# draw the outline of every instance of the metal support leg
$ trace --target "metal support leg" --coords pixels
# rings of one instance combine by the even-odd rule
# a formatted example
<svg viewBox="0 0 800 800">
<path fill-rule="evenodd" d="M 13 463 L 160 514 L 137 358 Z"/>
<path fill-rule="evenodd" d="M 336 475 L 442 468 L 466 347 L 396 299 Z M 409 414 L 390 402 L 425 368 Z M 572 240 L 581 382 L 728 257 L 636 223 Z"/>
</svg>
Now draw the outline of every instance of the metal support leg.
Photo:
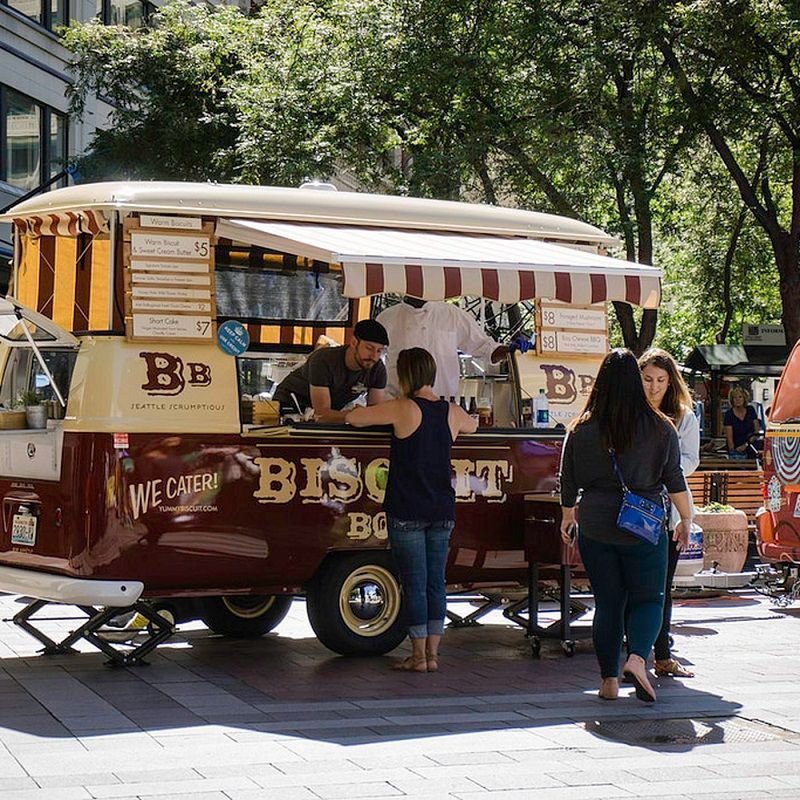
<svg viewBox="0 0 800 800">
<path fill-rule="evenodd" d="M 141 600 L 126 608 L 108 607 L 99 609 L 91 606 L 81 606 L 77 607 L 88 617 L 83 623 L 59 642 L 54 641 L 35 626 L 32 621 L 33 615 L 50 603 L 45 600 L 34 600 L 14 616 L 12 621 L 44 645 L 43 654 L 63 654 L 75 652 L 73 645 L 83 638 L 109 657 L 108 666 L 126 666 L 146 663 L 142 659 L 160 644 L 170 638 L 174 632 L 174 625 L 155 611 L 149 604 Z M 137 645 L 122 643 L 112 643 L 98 632 L 113 617 L 130 610 L 140 613 L 148 621 L 147 638 Z M 132 648 L 128 650 L 120 649 L 124 646 Z"/>
<path fill-rule="evenodd" d="M 560 603 L 561 625 L 561 642 L 562 648 L 568 656 L 572 656 L 575 651 L 575 643 L 570 637 L 570 623 L 572 614 L 571 597 L 571 569 L 569 564 L 562 564 L 560 568 Z"/>
<path fill-rule="evenodd" d="M 450 620 L 448 627 L 457 628 L 480 626 L 478 619 L 490 612 L 502 606 L 502 599 L 486 597 L 482 595 L 482 604 L 476 609 L 465 616 L 461 616 L 450 610 L 446 611 L 447 618 Z"/>
</svg>

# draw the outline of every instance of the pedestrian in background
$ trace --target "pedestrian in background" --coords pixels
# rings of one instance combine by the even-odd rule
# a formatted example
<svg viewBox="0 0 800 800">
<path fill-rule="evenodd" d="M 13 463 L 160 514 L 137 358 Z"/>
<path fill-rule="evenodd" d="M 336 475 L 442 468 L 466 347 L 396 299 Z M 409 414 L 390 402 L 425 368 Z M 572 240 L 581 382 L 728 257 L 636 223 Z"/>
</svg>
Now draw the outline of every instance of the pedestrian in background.
<svg viewBox="0 0 800 800">
<path fill-rule="evenodd" d="M 433 389 L 436 378 L 436 364 L 431 354 L 422 348 L 410 348 L 398 353 L 397 371 L 402 397 L 375 406 L 355 408 L 345 417 L 348 423 L 357 427 L 376 425 L 392 425 L 390 465 L 384 502 L 390 546 L 399 571 L 412 647 L 412 655 L 394 666 L 398 669 L 417 672 L 436 671 L 438 667 L 438 653 L 446 615 L 446 594 L 445 573 L 450 535 L 455 523 L 455 499 L 450 458 L 452 441 L 461 433 L 473 433 L 478 423 L 456 404 L 440 400 Z"/>
<path fill-rule="evenodd" d="M 585 408 L 574 423 L 564 443 L 561 466 L 562 539 L 569 543 L 577 525 L 579 550 L 595 595 L 593 641 L 601 672 L 600 698 L 615 700 L 619 690 L 619 666 L 627 609 L 629 653 L 622 672 L 635 686 L 636 696 L 645 702 L 657 699 L 645 666 L 663 621 L 664 590 L 667 566 L 667 533 L 664 529 L 655 545 L 617 527 L 617 520 L 622 503 L 622 487 L 613 467 L 612 452 L 616 455 L 621 473 L 630 490 L 658 504 L 666 490 L 681 515 L 674 534 L 684 546 L 689 534 L 691 513 L 686 485 L 680 466 L 678 437 L 673 424 L 647 401 L 637 360 L 629 350 L 619 349 L 611 351 L 602 363 Z M 580 492 L 580 508 L 575 513 Z"/>
<path fill-rule="evenodd" d="M 749 397 L 748 393 L 743 387 L 735 386 L 730 390 L 729 399 L 731 405 L 724 415 L 723 427 L 729 458 L 737 460 L 746 458 L 749 443 L 761 433 L 761 426 L 755 408 L 748 403 Z"/>
<path fill-rule="evenodd" d="M 640 357 L 639 362 L 646 396 L 652 407 L 659 410 L 672 421 L 676 428 L 679 442 L 681 468 L 685 479 L 695 472 L 699 464 L 700 433 L 699 422 L 693 411 L 691 395 L 673 357 L 667 352 L 658 348 L 651 348 Z M 695 675 L 672 657 L 669 644 L 672 607 L 671 588 L 680 553 L 673 533 L 681 517 L 676 507 L 672 506 L 669 522 L 668 553 L 663 620 L 661 628 L 654 644 L 655 674 L 660 677 L 669 676 L 691 678 Z M 689 491 L 689 502 L 693 518 L 694 509 Z"/>
</svg>

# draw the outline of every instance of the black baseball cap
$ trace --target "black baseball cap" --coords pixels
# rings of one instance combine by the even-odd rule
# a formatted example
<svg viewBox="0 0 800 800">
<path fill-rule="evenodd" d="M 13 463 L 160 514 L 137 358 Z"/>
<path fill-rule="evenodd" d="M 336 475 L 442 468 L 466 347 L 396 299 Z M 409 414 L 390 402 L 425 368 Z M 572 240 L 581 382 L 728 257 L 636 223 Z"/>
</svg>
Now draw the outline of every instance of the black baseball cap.
<svg viewBox="0 0 800 800">
<path fill-rule="evenodd" d="M 387 332 L 384 326 L 375 320 L 367 319 L 357 323 L 354 328 L 354 335 L 358 339 L 387 346 L 389 345 L 389 341 Z"/>
</svg>

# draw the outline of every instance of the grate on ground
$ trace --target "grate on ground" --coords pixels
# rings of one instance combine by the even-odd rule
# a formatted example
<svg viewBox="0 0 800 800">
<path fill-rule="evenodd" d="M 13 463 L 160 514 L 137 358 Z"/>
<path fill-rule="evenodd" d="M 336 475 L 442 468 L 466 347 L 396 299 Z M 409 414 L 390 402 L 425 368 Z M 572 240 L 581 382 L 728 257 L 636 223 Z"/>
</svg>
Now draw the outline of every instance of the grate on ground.
<svg viewBox="0 0 800 800">
<path fill-rule="evenodd" d="M 592 721 L 586 723 L 586 729 L 597 735 L 631 744 L 658 745 L 697 745 L 717 743 L 749 743 L 781 740 L 800 739 L 800 735 L 792 731 L 762 722 L 737 718 L 679 718 L 681 719 Z"/>
</svg>

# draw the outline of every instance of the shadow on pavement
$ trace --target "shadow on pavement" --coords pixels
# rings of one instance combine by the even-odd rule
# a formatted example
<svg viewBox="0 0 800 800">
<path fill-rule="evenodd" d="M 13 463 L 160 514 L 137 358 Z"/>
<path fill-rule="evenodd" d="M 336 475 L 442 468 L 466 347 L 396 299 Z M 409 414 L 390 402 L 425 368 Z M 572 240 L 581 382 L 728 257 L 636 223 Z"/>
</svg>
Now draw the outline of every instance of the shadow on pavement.
<svg viewBox="0 0 800 800">
<path fill-rule="evenodd" d="M 395 657 L 345 658 L 333 655 L 314 638 L 269 634 L 261 639 L 233 640 L 210 635 L 205 629 L 180 631 L 175 640 L 152 655 L 150 666 L 109 670 L 102 655 L 93 653 L 0 659 L 0 738 L 1 742 L 102 737 L 119 734 L 169 736 L 220 735 L 234 741 L 295 740 L 348 744 L 387 743 L 403 739 L 503 730 L 521 747 L 537 741 L 536 735 L 570 746 L 574 736 L 584 736 L 602 721 L 667 717 L 710 717 L 721 719 L 735 715 L 740 706 L 710 692 L 667 679 L 656 683 L 661 699 L 651 706 L 627 696 L 627 686 L 617 702 L 603 702 L 596 695 L 599 678 L 590 643 L 580 641 L 574 658 L 565 658 L 557 642 L 544 642 L 541 660 L 533 660 L 520 628 L 488 624 L 477 628 L 448 630 L 438 673 L 399 673 L 390 669 Z M 403 647 L 394 656 L 406 655 Z"/>
</svg>

